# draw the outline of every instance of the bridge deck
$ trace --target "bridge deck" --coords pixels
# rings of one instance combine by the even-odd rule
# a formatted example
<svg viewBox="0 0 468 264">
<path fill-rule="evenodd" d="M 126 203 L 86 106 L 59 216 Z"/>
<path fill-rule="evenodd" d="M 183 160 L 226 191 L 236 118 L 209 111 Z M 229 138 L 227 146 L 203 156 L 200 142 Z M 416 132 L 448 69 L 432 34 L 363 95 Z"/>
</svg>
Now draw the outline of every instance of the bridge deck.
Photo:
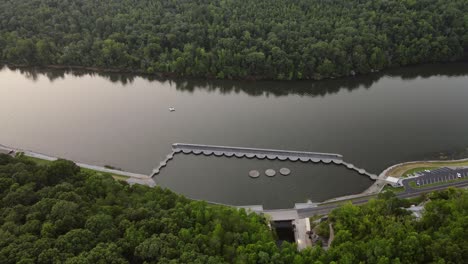
<svg viewBox="0 0 468 264">
<path fill-rule="evenodd" d="M 175 153 L 182 152 L 186 154 L 192 153 L 195 154 L 199 154 L 231 157 L 231 156 L 264 159 L 263 158 L 284 160 L 288 159 L 292 161 L 300 160 L 305 162 L 308 161 L 321 162 L 319 161 L 341 163 L 343 157 L 339 154 L 326 153 L 284 150 L 268 149 L 255 148 L 233 147 L 221 146 L 175 143 L 172 147 Z"/>
</svg>

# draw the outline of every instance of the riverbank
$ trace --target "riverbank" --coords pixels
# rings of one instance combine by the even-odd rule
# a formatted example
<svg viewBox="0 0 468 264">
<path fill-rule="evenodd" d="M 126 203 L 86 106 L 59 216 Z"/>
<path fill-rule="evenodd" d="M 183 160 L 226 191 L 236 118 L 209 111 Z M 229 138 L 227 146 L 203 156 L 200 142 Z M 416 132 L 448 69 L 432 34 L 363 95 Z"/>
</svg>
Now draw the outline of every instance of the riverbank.
<svg viewBox="0 0 468 264">
<path fill-rule="evenodd" d="M 325 77 L 320 77 L 296 79 L 277 79 L 259 75 L 257 76 L 253 75 L 244 77 L 220 78 L 211 75 L 201 76 L 195 76 L 180 74 L 173 72 L 158 72 L 150 73 L 140 69 L 118 68 L 113 68 L 90 66 L 68 65 L 55 65 L 57 64 L 45 65 L 15 64 L 4 62 L 0 62 L 0 69 L 3 67 L 7 67 L 11 69 L 32 69 L 53 70 L 76 71 L 81 71 L 93 73 L 124 74 L 130 74 L 145 77 L 149 79 L 186 79 L 195 81 L 199 80 L 214 81 L 251 81 L 277 81 L 281 82 L 296 81 L 317 81 L 338 79 L 355 78 L 372 75 L 375 76 L 383 76 L 403 69 L 410 70 L 414 67 L 422 66 L 441 65 L 460 63 L 468 63 L 467 59 L 461 59 L 456 61 L 445 61 L 431 63 L 411 64 L 400 66 L 394 66 L 379 70 L 373 70 L 368 72 L 356 73 L 350 73 L 346 75 L 340 75 Z"/>
<path fill-rule="evenodd" d="M 18 64 L 2 63 L 0 67 L 7 67 L 13 69 L 30 69 L 34 68 L 48 70 L 67 70 L 86 71 L 100 73 L 117 73 L 126 74 L 147 75 L 151 75 L 144 72 L 140 70 L 133 70 L 121 68 L 114 68 L 92 67 L 85 66 L 69 65 L 38 65 Z M 158 73 L 154 75 L 159 76 Z"/>
<path fill-rule="evenodd" d="M 73 161 L 79 167 L 86 171 L 98 172 L 107 173 L 111 175 L 114 179 L 126 181 L 130 183 L 135 183 L 144 184 L 150 186 L 155 186 L 154 181 L 147 175 L 140 174 L 119 170 L 112 169 L 100 166 L 92 165 L 79 162 Z M 33 161 L 39 164 L 47 164 L 60 158 L 36 152 L 11 147 L 0 144 L 0 149 L 7 153 L 12 153 L 9 155 L 24 155 L 28 159 Z"/>
<path fill-rule="evenodd" d="M 414 161 L 397 164 L 392 166 L 388 168 L 382 172 L 381 176 L 385 177 L 389 177 L 389 176 L 398 178 L 403 177 L 407 174 L 413 172 L 417 172 L 419 168 L 419 170 L 423 170 L 429 168 L 433 168 L 431 169 L 449 166 L 458 166 L 462 167 L 464 166 L 468 166 L 468 158 L 464 159 L 445 161 L 436 160 L 428 161 Z"/>
</svg>

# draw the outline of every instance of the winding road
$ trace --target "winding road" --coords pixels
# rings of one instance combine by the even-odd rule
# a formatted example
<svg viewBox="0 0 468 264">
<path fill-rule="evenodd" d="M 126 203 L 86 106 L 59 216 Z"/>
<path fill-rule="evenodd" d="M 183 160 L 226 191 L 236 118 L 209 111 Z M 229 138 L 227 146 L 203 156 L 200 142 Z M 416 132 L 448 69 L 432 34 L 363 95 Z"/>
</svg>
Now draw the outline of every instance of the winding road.
<svg viewBox="0 0 468 264">
<path fill-rule="evenodd" d="M 396 196 L 399 198 L 409 198 L 416 197 L 422 194 L 446 189 L 452 187 L 457 188 L 461 188 L 468 187 L 468 179 L 460 182 L 454 182 L 442 185 L 434 186 L 425 188 L 417 189 L 405 189 L 405 191 L 397 194 Z M 298 217 L 303 218 L 311 217 L 315 215 L 323 215 L 327 214 L 333 210 L 341 205 L 343 203 L 336 203 L 329 205 L 324 205 L 316 207 L 311 208 L 297 209 Z M 361 199 L 352 200 L 351 202 L 355 205 L 359 205 L 367 203 L 371 199 L 375 198 L 375 196 L 368 196 L 370 197 L 365 197 Z"/>
</svg>

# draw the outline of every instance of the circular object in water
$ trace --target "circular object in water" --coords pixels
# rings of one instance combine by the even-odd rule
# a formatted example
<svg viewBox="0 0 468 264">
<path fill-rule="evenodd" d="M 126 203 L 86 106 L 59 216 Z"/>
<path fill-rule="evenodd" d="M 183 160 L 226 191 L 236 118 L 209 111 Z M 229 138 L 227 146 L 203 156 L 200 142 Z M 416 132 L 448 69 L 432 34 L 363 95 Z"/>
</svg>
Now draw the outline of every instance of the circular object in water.
<svg viewBox="0 0 468 264">
<path fill-rule="evenodd" d="M 290 169 L 286 168 L 281 168 L 279 171 L 281 175 L 286 176 L 290 174 L 291 173 Z"/>
<path fill-rule="evenodd" d="M 255 170 L 251 170 L 249 173 L 249 176 L 253 178 L 258 178 L 260 175 L 259 171 Z"/>
<path fill-rule="evenodd" d="M 265 173 L 267 176 L 272 177 L 276 175 L 276 171 L 272 169 L 267 169 L 265 172 Z"/>
</svg>

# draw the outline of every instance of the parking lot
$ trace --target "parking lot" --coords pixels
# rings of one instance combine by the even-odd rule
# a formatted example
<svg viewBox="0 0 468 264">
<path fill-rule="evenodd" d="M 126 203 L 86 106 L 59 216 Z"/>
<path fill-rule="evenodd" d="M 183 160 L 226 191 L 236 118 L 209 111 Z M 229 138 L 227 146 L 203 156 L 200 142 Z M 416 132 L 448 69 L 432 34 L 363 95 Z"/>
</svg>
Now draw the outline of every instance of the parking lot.
<svg viewBox="0 0 468 264">
<path fill-rule="evenodd" d="M 403 181 L 404 187 L 408 187 L 410 182 L 414 182 L 418 186 L 422 186 L 432 184 L 442 183 L 452 181 L 458 179 L 468 178 L 468 168 L 454 169 L 443 167 L 445 168 L 434 169 L 436 170 L 418 172 L 419 177 L 408 179 Z"/>
</svg>

